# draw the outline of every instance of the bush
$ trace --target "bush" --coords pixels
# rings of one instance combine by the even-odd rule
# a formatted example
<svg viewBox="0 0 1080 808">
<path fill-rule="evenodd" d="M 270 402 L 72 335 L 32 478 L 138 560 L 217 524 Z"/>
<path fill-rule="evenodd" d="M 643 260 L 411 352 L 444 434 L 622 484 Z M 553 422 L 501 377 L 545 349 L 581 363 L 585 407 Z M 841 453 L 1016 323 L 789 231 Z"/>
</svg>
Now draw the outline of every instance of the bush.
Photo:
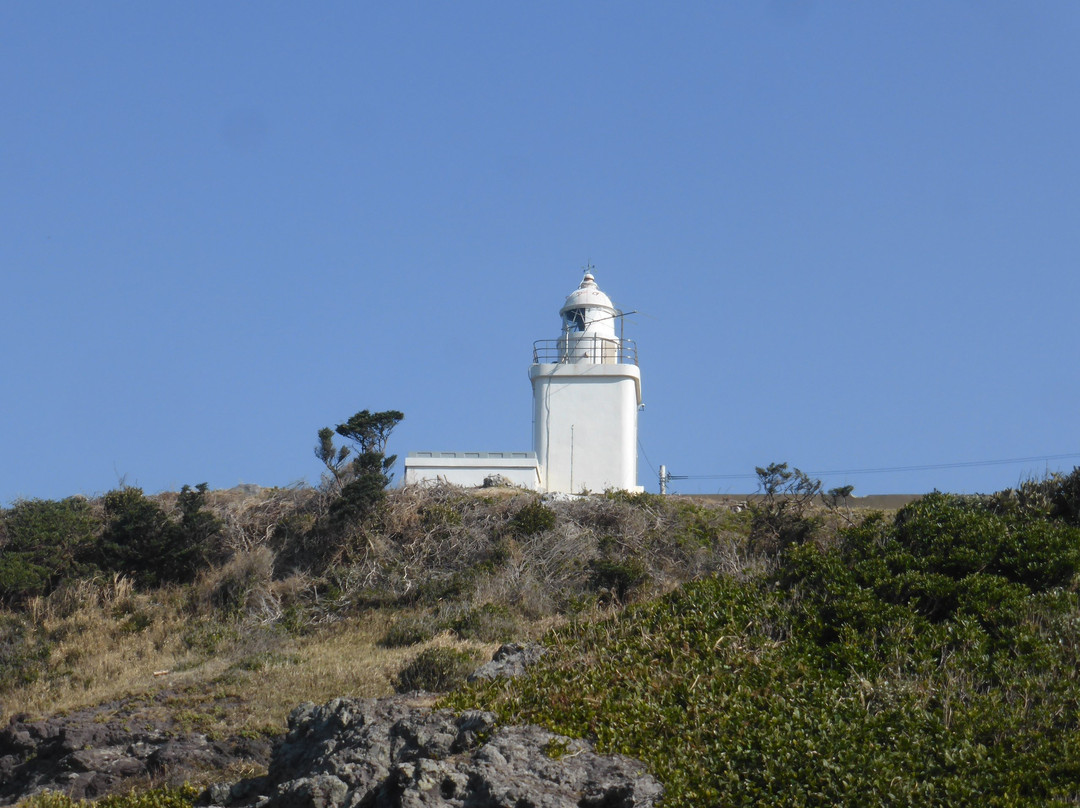
<svg viewBox="0 0 1080 808">
<path fill-rule="evenodd" d="M 174 523 L 157 503 L 146 497 L 139 487 L 126 487 L 109 492 L 104 497 L 106 524 L 96 554 L 96 560 L 103 569 L 130 575 L 142 587 L 154 587 L 169 582 L 185 583 L 193 580 L 197 572 L 207 561 L 210 540 L 220 527 L 220 522 L 203 508 L 207 486 L 203 483 L 192 489 L 185 484 L 179 495 L 180 522 Z"/>
<path fill-rule="evenodd" d="M 858 583 L 839 552 L 810 543 L 790 550 L 786 561 L 799 570 L 788 589 L 766 581 L 717 578 L 691 583 L 663 598 L 631 608 L 609 621 L 576 623 L 552 632 L 547 643 L 552 652 L 518 679 L 475 684 L 449 696 L 443 703 L 455 709 L 492 709 L 502 723 L 538 723 L 561 735 L 592 738 L 601 753 L 621 753 L 642 759 L 665 786 L 664 805 L 681 808 L 709 805 L 974 805 L 1025 806 L 1071 804 L 1080 770 L 1079 720 L 1073 706 L 1080 695 L 1077 594 L 1053 590 L 1038 600 L 1038 621 L 997 623 L 992 613 L 979 613 L 987 628 L 960 610 L 957 619 L 934 625 L 905 606 L 886 603 Z M 977 574 L 966 577 L 963 588 L 973 609 L 1018 591 Z M 830 623 L 833 637 L 824 648 L 810 627 Z"/>
<path fill-rule="evenodd" d="M 1069 475 L 1055 477 L 1051 497 L 1052 515 L 1073 525 L 1080 525 L 1080 467 L 1076 467 Z"/>
<path fill-rule="evenodd" d="M 903 563 L 921 570 L 945 575 L 958 580 L 970 574 L 981 572 L 1000 575 L 1010 582 L 1023 584 L 1033 591 L 1040 591 L 1067 583 L 1080 567 L 1080 530 L 1069 525 L 1025 513 L 999 513 L 992 501 L 948 495 L 935 492 L 903 508 L 896 516 L 894 535 L 897 547 L 908 554 Z"/>
<path fill-rule="evenodd" d="M 624 602 L 631 591 L 645 584 L 649 579 L 648 571 L 642 562 L 637 559 L 620 560 L 593 560 L 589 562 L 590 584 L 593 589 L 606 591 L 616 602 Z"/>
<path fill-rule="evenodd" d="M 251 551 L 238 553 L 223 566 L 205 574 L 200 580 L 201 599 L 212 608 L 228 616 L 240 617 L 250 615 L 271 619 L 279 616 L 277 599 L 271 588 L 274 565 L 274 554 L 268 547 L 258 547 Z"/>
<path fill-rule="evenodd" d="M 521 508 L 511 519 L 511 525 L 514 532 L 522 536 L 531 536 L 553 528 L 556 523 L 556 515 L 552 510 L 546 507 L 538 500 L 533 500 Z"/>
<path fill-rule="evenodd" d="M 46 500 L 28 500 L 18 502 L 0 518 L 0 598 L 8 603 L 20 603 L 33 596 L 48 594 L 61 580 L 91 574 L 95 571 L 89 559 L 98 525 L 90 503 L 79 496 L 60 501 Z"/>
<path fill-rule="evenodd" d="M 467 677 L 476 667 L 477 662 L 473 654 L 447 647 L 437 647 L 424 650 L 419 654 L 400 671 L 394 681 L 393 686 L 397 692 L 402 693 L 418 690 L 440 692 L 453 689 L 464 683 Z"/>
<path fill-rule="evenodd" d="M 797 468 L 789 470 L 787 463 L 773 463 L 765 467 L 757 467 L 758 485 L 761 496 L 750 504 L 751 524 L 750 540 L 753 547 L 763 552 L 772 553 L 790 546 L 804 543 L 813 537 L 821 522 L 809 512 L 822 487 L 821 482 L 812 478 Z"/>
</svg>

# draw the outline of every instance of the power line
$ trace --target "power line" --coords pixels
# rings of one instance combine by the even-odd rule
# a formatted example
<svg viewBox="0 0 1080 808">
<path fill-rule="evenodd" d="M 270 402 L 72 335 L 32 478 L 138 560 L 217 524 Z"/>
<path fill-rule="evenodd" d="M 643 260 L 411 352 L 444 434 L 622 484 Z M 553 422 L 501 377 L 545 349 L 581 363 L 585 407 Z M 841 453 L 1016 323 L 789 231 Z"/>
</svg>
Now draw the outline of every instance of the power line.
<svg viewBox="0 0 1080 808">
<path fill-rule="evenodd" d="M 819 471 L 809 471 L 805 473 L 815 476 L 859 475 L 948 469 L 982 467 L 1080 458 L 1080 453 L 1062 454 L 993 460 L 973 461 L 933 464 L 855 469 L 846 469 Z M 723 480 L 754 479 L 759 475 L 753 474 L 709 474 L 705 475 L 671 475 L 672 480 Z"/>
<path fill-rule="evenodd" d="M 645 461 L 648 466 L 653 473 L 654 477 L 657 475 L 657 472 L 649 460 L 639 437 L 638 442 L 638 447 L 640 450 L 641 454 Z"/>
</svg>

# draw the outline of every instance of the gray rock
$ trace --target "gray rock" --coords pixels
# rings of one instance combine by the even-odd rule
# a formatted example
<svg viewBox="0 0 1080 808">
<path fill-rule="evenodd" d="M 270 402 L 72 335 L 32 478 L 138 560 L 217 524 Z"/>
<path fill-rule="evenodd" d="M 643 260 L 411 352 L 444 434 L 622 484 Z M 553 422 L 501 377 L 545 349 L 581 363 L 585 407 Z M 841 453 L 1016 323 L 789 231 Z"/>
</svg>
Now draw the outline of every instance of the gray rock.
<svg viewBox="0 0 1080 808">
<path fill-rule="evenodd" d="M 334 775 L 322 774 L 307 778 L 301 778 L 282 784 L 269 804 L 282 808 L 340 808 L 344 803 L 349 791 L 348 786 Z"/>
<path fill-rule="evenodd" d="M 239 739 L 210 741 L 203 735 L 187 733 L 165 719 L 152 724 L 120 702 L 37 722 L 18 715 L 0 733 L 0 805 L 10 804 L 49 788 L 77 799 L 91 799 L 126 790 L 150 776 L 156 781 L 178 784 L 196 771 L 223 769 L 233 760 L 270 761 L 266 776 L 211 786 L 202 796 L 203 803 L 250 808 L 582 808 L 645 808 L 654 804 L 662 789 L 640 763 L 623 757 L 598 755 L 587 742 L 563 738 L 536 726 L 498 727 L 493 713 L 434 711 L 419 697 L 399 696 L 383 699 L 337 699 L 322 705 L 302 704 L 290 716 L 288 730 L 271 754 L 264 744 Z M 496 662 L 523 665 L 543 651 L 509 645 L 496 654 Z"/>
<path fill-rule="evenodd" d="M 522 645 L 517 643 L 509 643 L 501 646 L 495 653 L 491 661 L 483 665 L 467 677 L 469 682 L 501 677 L 511 678 L 524 674 L 527 668 L 535 663 L 546 653 L 546 649 L 541 645 L 535 644 Z"/>
<path fill-rule="evenodd" d="M 403 696 L 373 700 L 335 700 L 321 707 L 303 704 L 290 715 L 289 732 L 273 754 L 267 776 L 225 789 L 218 786 L 204 793 L 203 800 L 215 804 L 264 805 L 270 808 L 570 808 L 645 808 L 654 804 L 663 790 L 639 762 L 624 757 L 597 755 L 588 742 L 561 737 L 537 726 L 496 727 L 494 714 L 473 710 L 457 715 L 447 711 L 434 711 Z"/>
<path fill-rule="evenodd" d="M 211 742 L 201 735 L 184 732 L 166 714 L 141 700 L 112 702 L 35 722 L 25 715 L 14 716 L 0 732 L 0 806 L 12 804 L 44 790 L 59 791 L 77 800 L 90 799 L 125 791 L 152 775 L 157 782 L 180 784 L 198 770 L 226 768 L 233 760 L 262 765 L 269 757 L 270 743 L 240 738 Z"/>
</svg>

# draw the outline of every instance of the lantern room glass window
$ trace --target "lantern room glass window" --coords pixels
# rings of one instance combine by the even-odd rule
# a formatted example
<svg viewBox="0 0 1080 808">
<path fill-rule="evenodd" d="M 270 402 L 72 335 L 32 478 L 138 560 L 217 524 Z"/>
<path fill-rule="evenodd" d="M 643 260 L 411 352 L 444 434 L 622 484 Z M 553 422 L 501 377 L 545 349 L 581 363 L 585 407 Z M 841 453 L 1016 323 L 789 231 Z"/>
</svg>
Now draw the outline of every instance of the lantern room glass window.
<svg viewBox="0 0 1080 808">
<path fill-rule="evenodd" d="M 585 320 L 585 309 L 573 309 L 565 312 L 565 321 L 567 330 L 571 332 L 584 332 L 586 327 Z"/>
</svg>

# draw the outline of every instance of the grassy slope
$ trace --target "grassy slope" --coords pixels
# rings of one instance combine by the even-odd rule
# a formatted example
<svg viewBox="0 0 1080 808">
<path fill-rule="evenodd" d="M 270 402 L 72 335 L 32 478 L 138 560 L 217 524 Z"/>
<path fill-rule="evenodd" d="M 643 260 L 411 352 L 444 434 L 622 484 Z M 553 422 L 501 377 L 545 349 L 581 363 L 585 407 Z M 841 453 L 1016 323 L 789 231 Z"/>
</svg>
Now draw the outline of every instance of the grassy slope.
<svg viewBox="0 0 1080 808">
<path fill-rule="evenodd" d="M 834 525 L 817 524 L 816 540 L 792 553 L 754 552 L 749 515 L 645 497 L 557 505 L 553 526 L 543 527 L 515 495 L 484 499 L 439 491 L 427 500 L 395 498 L 381 532 L 364 540 L 381 553 L 378 564 L 337 570 L 332 578 L 264 581 L 252 591 L 278 598 L 268 617 L 264 598 L 248 598 L 246 609 L 223 611 L 212 606 L 226 572 L 210 570 L 195 586 L 137 593 L 122 581 L 72 588 L 31 603 L 29 615 L 4 615 L 3 620 L 30 619 L 32 638 L 46 653 L 36 681 L 7 686 L 0 696 L 5 712 L 45 713 L 170 687 L 179 692 L 169 707 L 209 732 L 275 731 L 295 702 L 389 693 L 393 675 L 425 646 L 455 644 L 486 652 L 508 630 L 520 638 L 554 625 L 546 640 L 554 651 L 530 676 L 459 691 L 450 704 L 495 708 L 506 721 L 530 720 L 645 760 L 669 789 L 666 805 L 1072 805 L 1080 792 L 1080 609 L 1071 583 L 1029 588 L 985 576 L 941 578 L 912 551 L 882 560 L 877 550 L 896 542 L 890 520 L 864 534 L 856 552 L 848 552 Z M 382 648 L 376 643 L 390 628 L 406 626 L 423 640 L 409 648 Z M 372 592 L 357 580 L 398 587 L 399 598 L 375 609 L 364 605 Z M 926 614 L 927 593 L 961 604 L 948 614 Z M 634 606 L 619 610 L 610 601 L 624 583 Z M 882 583 L 902 578 L 910 587 L 899 596 Z M 936 512 L 926 524 L 946 524 Z M 1020 535 L 1004 521 L 1005 536 Z"/>
<path fill-rule="evenodd" d="M 724 575 L 689 584 L 661 599 L 632 607 L 612 620 L 569 625 L 549 637 L 553 652 L 525 679 L 473 687 L 448 699 L 454 707 L 494 707 L 505 722 L 534 721 L 570 735 L 595 738 L 601 750 L 643 758 L 668 788 L 666 806 L 741 805 L 1032 805 L 1068 805 L 1080 799 L 1080 606 L 1074 582 L 1080 531 L 1037 518 L 1002 516 L 942 496 L 908 513 L 904 528 L 879 523 L 846 533 L 838 543 L 792 547 L 780 556 L 773 574 L 740 579 Z M 969 569 L 953 563 L 962 557 L 972 561 Z"/>
</svg>

